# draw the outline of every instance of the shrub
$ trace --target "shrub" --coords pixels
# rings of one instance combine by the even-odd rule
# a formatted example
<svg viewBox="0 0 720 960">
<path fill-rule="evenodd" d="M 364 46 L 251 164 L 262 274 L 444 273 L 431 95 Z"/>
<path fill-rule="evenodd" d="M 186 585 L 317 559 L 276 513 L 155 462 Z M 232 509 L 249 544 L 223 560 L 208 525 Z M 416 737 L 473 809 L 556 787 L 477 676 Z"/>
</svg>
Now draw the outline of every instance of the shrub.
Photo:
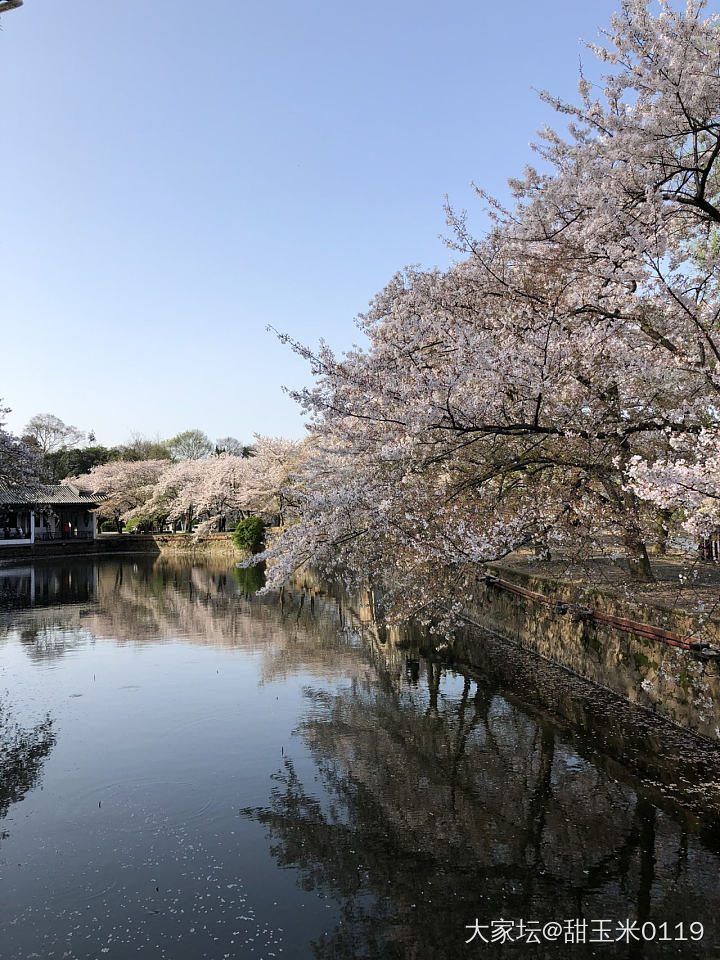
<svg viewBox="0 0 720 960">
<path fill-rule="evenodd" d="M 233 542 L 238 549 L 248 550 L 253 553 L 259 552 L 263 546 L 265 525 L 263 521 L 260 517 L 252 516 L 242 520 L 237 524 L 232 536 Z"/>
<path fill-rule="evenodd" d="M 112 520 L 106 520 L 101 523 L 100 528 L 100 532 L 106 533 L 109 532 L 116 532 L 117 528 L 116 523 Z"/>
</svg>

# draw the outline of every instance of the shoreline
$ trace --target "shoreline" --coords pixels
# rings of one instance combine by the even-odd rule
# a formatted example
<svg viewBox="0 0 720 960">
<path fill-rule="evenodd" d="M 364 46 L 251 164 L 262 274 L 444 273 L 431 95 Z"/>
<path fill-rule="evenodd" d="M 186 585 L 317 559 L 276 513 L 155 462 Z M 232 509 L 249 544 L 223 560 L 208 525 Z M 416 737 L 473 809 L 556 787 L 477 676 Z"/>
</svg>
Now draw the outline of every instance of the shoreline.
<svg viewBox="0 0 720 960">
<path fill-rule="evenodd" d="M 525 570 L 518 561 L 491 565 L 477 572 L 475 587 L 461 614 L 471 633 L 484 632 L 511 642 L 646 711 L 655 714 L 713 744 L 720 744 L 720 622 L 689 610 L 652 605 L 645 597 L 620 595 L 603 584 L 600 588 L 580 578 L 560 580 L 552 567 L 545 576 L 542 563 L 530 562 Z M 192 560 L 211 558 L 231 564 L 247 555 L 237 550 L 228 534 L 211 534 L 194 541 L 189 534 L 124 535 L 105 534 L 93 541 L 55 541 L 0 553 L 0 566 L 5 568 L 34 562 L 111 558 L 131 555 Z M 472 664 L 472 647 L 482 645 L 481 639 L 471 640 L 459 629 L 449 648 Z M 720 572 L 710 569 L 707 576 L 720 582 Z"/>
</svg>

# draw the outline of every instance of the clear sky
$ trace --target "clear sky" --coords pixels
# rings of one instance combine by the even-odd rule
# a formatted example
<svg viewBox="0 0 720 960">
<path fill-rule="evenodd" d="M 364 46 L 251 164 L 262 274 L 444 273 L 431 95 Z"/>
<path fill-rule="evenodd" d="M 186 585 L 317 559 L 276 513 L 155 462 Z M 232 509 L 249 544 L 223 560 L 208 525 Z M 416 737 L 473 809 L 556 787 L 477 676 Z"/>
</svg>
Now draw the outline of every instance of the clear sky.
<svg viewBox="0 0 720 960">
<path fill-rule="evenodd" d="M 51 412 L 111 444 L 124 441 L 132 430 L 164 438 L 189 427 L 248 440 L 253 432 L 300 436 L 303 417 L 280 387 L 309 381 L 304 364 L 265 330 L 268 323 L 312 345 L 322 336 L 342 350 L 358 339 L 352 319 L 404 264 L 445 265 L 443 196 L 471 211 L 480 229 L 483 209 L 470 188 L 471 179 L 503 197 L 507 179 L 533 159 L 528 144 L 542 122 L 563 123 L 538 101 L 532 86 L 575 97 L 579 60 L 598 71 L 579 39 L 595 39 L 620 0 L 431 0 L 371 0 L 353 4 L 329 0 L 138 0 L 25 0 L 25 5 L 2 16 L 0 36 L 0 143 L 2 147 L 0 258 L 0 396 L 13 410 L 7 425 L 17 433 L 33 413 Z"/>
</svg>

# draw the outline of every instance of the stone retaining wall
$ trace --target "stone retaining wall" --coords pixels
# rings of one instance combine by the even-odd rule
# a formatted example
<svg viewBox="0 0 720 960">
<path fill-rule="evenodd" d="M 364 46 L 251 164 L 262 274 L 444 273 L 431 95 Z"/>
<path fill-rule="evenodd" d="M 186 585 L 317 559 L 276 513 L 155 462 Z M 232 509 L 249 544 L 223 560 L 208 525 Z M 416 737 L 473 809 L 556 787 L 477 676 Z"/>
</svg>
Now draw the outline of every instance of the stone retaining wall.
<svg viewBox="0 0 720 960">
<path fill-rule="evenodd" d="M 480 580 L 465 611 L 469 623 L 507 638 L 621 695 L 629 701 L 651 710 L 695 732 L 717 741 L 720 737 L 720 670 L 717 661 L 704 661 L 682 649 L 590 620 L 573 621 L 569 613 L 560 614 L 549 608 Z M 703 623 L 680 611 L 666 611 L 619 601 L 598 593 L 583 602 L 602 613 L 652 624 L 681 635 L 716 642 L 720 637 L 718 622 Z M 560 582 L 524 575 L 514 570 L 493 568 L 494 573 L 528 589 L 564 602 L 573 601 L 572 588 Z M 482 641 L 462 635 L 455 640 L 455 654 L 472 661 L 471 645 Z"/>
</svg>

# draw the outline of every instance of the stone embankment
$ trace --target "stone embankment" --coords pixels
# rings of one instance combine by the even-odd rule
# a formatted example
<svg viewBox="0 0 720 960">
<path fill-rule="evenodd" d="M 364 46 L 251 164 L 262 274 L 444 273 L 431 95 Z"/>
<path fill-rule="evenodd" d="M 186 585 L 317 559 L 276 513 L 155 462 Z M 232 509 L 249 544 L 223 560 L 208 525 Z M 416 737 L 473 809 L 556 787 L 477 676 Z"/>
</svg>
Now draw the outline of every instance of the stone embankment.
<svg viewBox="0 0 720 960">
<path fill-rule="evenodd" d="M 595 569 L 569 571 L 562 565 L 516 562 L 479 569 L 476 583 L 463 612 L 464 625 L 447 641 L 413 628 L 388 631 L 388 639 L 443 653 L 457 663 L 483 670 L 490 650 L 498 651 L 497 639 L 509 642 L 508 663 L 516 656 L 512 651 L 517 646 L 569 671 L 586 683 L 584 697 L 592 698 L 593 684 L 654 715 L 659 721 L 667 721 L 720 744 L 720 619 L 712 616 L 720 594 L 720 568 L 698 569 L 692 588 L 679 578 L 688 576 L 688 563 L 680 560 L 655 565 L 658 582 L 649 588 L 631 584 L 613 567 L 604 562 Z M 377 627 L 374 617 L 378 599 L 369 593 L 346 599 L 360 621 Z M 307 570 L 297 582 L 311 590 L 324 588 Z M 557 682 L 552 691 L 536 691 L 556 702 L 561 684 Z M 572 677 L 567 675 L 567 690 L 577 689 Z M 576 697 L 571 712 L 578 713 Z"/>
<path fill-rule="evenodd" d="M 644 708 L 716 741 L 720 740 L 720 622 L 698 609 L 688 596 L 684 609 L 616 595 L 620 592 L 609 585 L 601 589 L 584 588 L 579 592 L 577 583 L 548 578 L 511 567 L 492 566 L 478 581 L 463 616 L 468 624 L 509 639 Z M 455 640 L 454 654 L 472 662 L 473 631 Z"/>
</svg>

